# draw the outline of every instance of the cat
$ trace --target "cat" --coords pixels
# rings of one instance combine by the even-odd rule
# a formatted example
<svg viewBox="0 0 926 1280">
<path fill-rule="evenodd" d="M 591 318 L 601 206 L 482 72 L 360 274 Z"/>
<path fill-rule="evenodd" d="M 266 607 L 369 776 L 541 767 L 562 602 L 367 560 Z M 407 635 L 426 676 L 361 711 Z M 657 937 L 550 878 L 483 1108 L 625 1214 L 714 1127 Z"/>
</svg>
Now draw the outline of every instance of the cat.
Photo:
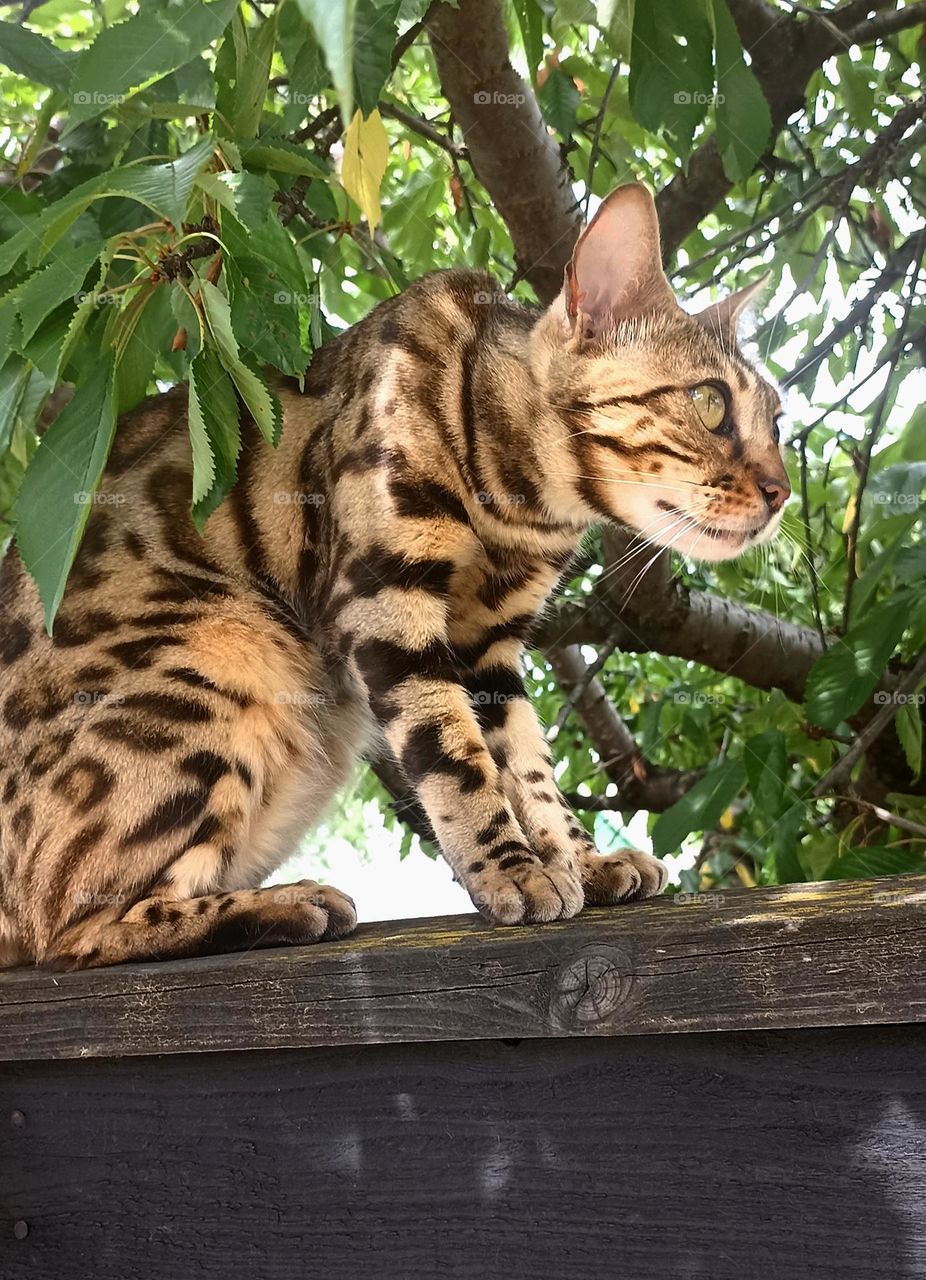
<svg viewBox="0 0 926 1280">
<path fill-rule="evenodd" d="M 558 301 L 541 313 L 511 302 L 484 274 L 458 269 L 427 275 L 315 353 L 302 388 L 279 386 L 285 426 L 275 451 L 246 422 L 237 485 L 198 537 L 189 515 L 191 472 L 183 387 L 153 398 L 123 419 L 51 639 L 45 632 L 38 593 L 12 549 L 0 577 L 0 946 L 5 964 L 36 963 L 72 969 L 341 938 L 357 923 L 353 900 L 333 887 L 310 883 L 263 887 L 346 780 L 373 733 L 381 732 L 405 770 L 454 874 L 489 921 L 507 925 L 572 918 L 585 903 L 610 904 L 660 893 L 667 875 L 657 859 L 633 849 L 600 856 L 557 789 L 549 748 L 522 685 L 520 666 L 529 629 L 590 525 L 620 520 L 654 541 L 709 560 L 724 560 L 774 535 L 789 488 L 778 446 L 779 397 L 736 348 L 737 317 L 756 292 L 754 285 L 691 317 L 680 308 L 663 273 L 654 203 L 644 186 L 614 190 L 579 238 Z"/>
</svg>

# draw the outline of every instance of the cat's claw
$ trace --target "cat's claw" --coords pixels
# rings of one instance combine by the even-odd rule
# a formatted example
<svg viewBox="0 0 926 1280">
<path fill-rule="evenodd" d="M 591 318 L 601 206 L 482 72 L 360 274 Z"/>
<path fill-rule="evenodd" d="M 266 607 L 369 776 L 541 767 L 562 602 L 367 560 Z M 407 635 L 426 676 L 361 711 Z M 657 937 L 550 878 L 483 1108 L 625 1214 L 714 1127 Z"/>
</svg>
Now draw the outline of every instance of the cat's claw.
<svg viewBox="0 0 926 1280">
<path fill-rule="evenodd" d="M 632 849 L 624 849 L 605 855 L 583 851 L 578 854 L 578 870 L 581 875 L 586 905 L 610 905 L 654 896 L 662 892 L 668 880 L 668 871 L 662 862 L 648 854 Z"/>
</svg>

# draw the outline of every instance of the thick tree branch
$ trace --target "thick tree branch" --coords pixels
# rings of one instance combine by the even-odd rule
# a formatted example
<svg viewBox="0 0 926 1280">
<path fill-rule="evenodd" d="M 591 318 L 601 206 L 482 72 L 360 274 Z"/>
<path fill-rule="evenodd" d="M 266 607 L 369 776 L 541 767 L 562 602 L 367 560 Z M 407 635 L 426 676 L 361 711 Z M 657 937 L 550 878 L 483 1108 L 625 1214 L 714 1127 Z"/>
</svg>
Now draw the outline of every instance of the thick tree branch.
<svg viewBox="0 0 926 1280">
<path fill-rule="evenodd" d="M 567 644 L 601 644 L 616 636 L 616 648 L 626 652 L 654 652 L 701 663 L 725 675 L 735 676 L 758 689 L 780 688 L 793 701 L 801 701 L 808 672 L 824 649 L 814 629 L 780 619 L 769 613 L 703 591 L 693 590 L 674 580 L 656 615 L 642 613 L 630 603 L 618 615 L 612 603 L 598 594 L 581 603 L 563 603 L 540 623 L 532 642 L 546 651 Z"/>
<path fill-rule="evenodd" d="M 444 4 L 433 7 L 426 21 L 443 91 L 463 132 L 474 169 L 511 234 L 520 274 L 530 282 L 541 302 L 548 303 L 558 294 L 579 228 L 580 216 L 555 139 L 549 133 L 531 88 L 520 77 L 509 62 L 509 41 L 498 0 L 461 0 L 459 10 Z"/>
</svg>

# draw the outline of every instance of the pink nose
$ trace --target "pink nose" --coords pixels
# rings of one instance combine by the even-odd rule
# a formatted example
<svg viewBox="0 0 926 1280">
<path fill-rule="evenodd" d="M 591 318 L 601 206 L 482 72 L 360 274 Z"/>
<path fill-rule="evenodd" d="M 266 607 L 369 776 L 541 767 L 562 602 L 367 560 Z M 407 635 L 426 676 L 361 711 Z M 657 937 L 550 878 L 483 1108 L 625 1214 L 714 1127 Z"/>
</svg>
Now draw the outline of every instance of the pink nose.
<svg viewBox="0 0 926 1280">
<path fill-rule="evenodd" d="M 756 482 L 770 511 L 774 514 L 781 509 L 791 494 L 791 489 L 787 480 L 765 477 Z"/>
</svg>

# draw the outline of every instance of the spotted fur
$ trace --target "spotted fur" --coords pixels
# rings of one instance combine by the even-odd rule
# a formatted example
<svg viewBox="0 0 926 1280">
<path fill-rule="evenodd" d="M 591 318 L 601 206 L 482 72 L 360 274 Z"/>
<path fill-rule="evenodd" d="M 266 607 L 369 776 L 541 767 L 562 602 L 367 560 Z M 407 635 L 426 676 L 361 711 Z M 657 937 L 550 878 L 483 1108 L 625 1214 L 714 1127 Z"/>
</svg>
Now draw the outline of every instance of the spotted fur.
<svg viewBox="0 0 926 1280">
<path fill-rule="evenodd" d="M 591 523 L 622 519 L 659 543 L 722 559 L 772 532 L 787 488 L 774 435 L 777 395 L 739 353 L 733 337 L 739 296 L 693 319 L 678 308 L 662 276 L 652 201 L 640 187 L 616 191 L 579 242 L 560 301 L 542 315 L 512 304 L 483 275 L 459 270 L 427 276 L 316 353 L 301 389 L 279 386 L 285 424 L 279 449 L 269 449 L 245 422 L 237 486 L 199 538 L 189 518 L 190 464 L 183 392 L 158 396 L 123 421 L 52 638 L 44 633 L 38 594 L 12 551 L 0 577 L 0 954 L 4 960 L 82 967 L 339 937 L 356 923 L 351 899 L 319 884 L 259 888 L 317 820 L 374 733 L 382 733 L 414 785 L 447 860 L 487 918 L 503 924 L 569 918 L 587 901 L 607 903 L 658 892 L 665 879 L 660 863 L 635 851 L 599 858 L 557 789 L 549 750 L 524 692 L 520 671 L 527 632 Z M 730 416 L 723 435 L 708 432 L 692 412 L 691 388 L 709 379 L 726 390 Z"/>
</svg>

